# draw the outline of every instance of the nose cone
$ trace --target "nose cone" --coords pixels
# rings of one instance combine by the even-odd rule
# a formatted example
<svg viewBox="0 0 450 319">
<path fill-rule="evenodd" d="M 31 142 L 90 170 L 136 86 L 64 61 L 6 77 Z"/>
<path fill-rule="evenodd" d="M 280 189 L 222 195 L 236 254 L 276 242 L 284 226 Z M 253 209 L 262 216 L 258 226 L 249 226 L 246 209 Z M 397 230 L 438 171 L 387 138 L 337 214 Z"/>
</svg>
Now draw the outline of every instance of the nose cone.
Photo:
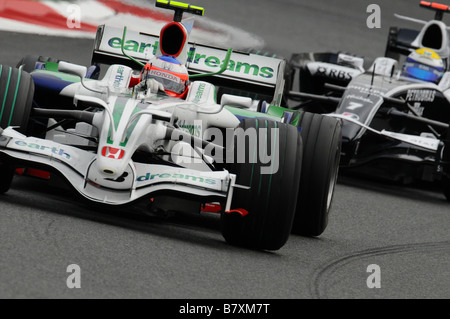
<svg viewBox="0 0 450 319">
<path fill-rule="evenodd" d="M 98 171 L 106 178 L 117 178 L 121 176 L 124 172 L 126 168 L 128 163 L 126 161 L 122 160 L 116 160 L 108 158 L 100 157 L 99 157 L 96 164 L 97 166 Z"/>
<path fill-rule="evenodd" d="M 105 167 L 101 168 L 102 175 L 103 174 L 108 176 L 112 176 L 116 175 L 116 170 L 114 168 L 110 167 Z"/>
<path fill-rule="evenodd" d="M 125 151 L 117 148 L 106 146 L 102 148 L 101 153 L 98 158 L 97 163 L 97 167 L 101 174 L 109 178 L 117 178 L 121 176 L 125 170 L 127 166 L 128 162 L 125 158 Z"/>
<path fill-rule="evenodd" d="M 361 126 L 358 125 L 344 120 L 343 122 L 342 131 L 342 137 L 346 139 L 346 140 L 350 142 L 354 140 L 358 135 L 362 129 Z"/>
<path fill-rule="evenodd" d="M 120 190 L 128 190 L 132 188 L 135 180 L 133 170 L 130 164 L 129 160 L 117 160 L 105 158 L 99 156 L 93 163 L 90 167 L 87 176 L 87 180 L 92 182 L 101 187 Z"/>
</svg>

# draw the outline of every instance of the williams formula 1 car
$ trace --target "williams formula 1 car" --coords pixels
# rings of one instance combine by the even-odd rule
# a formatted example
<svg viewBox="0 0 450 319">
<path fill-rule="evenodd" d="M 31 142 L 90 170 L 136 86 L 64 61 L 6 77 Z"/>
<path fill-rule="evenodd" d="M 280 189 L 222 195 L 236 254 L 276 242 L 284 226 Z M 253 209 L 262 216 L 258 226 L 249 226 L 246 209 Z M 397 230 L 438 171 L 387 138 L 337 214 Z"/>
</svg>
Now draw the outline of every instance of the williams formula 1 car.
<svg viewBox="0 0 450 319">
<path fill-rule="evenodd" d="M 316 114 L 289 110 L 280 107 L 284 86 L 284 60 L 191 43 L 187 41 L 191 19 L 182 20 L 182 14 L 203 15 L 204 9 L 178 2 L 156 1 L 157 7 L 175 10 L 174 21 L 163 27 L 159 36 L 106 26 L 99 26 L 94 45 L 91 67 L 86 67 L 46 57 L 27 56 L 20 61 L 17 68 L 0 66 L 0 100 L 2 104 L 0 119 L 0 193 L 8 192 L 16 168 L 36 169 L 61 176 L 77 194 L 89 202 L 119 207 L 141 200 L 149 204 L 151 211 L 178 211 L 198 213 L 209 209 L 221 214 L 222 234 L 228 243 L 261 249 L 276 250 L 283 246 L 291 232 L 309 236 L 319 236 L 326 229 L 339 164 L 342 121 Z M 170 95 L 164 91 L 155 92 L 139 84 L 134 86 L 152 67 L 145 63 L 152 57 L 161 55 L 175 57 L 187 65 L 190 83 L 187 95 L 181 98 Z"/>
<path fill-rule="evenodd" d="M 420 6 L 436 11 L 436 18 L 428 22 L 401 16 L 397 17 L 418 23 L 423 26 L 420 31 L 391 28 L 385 56 L 377 58 L 370 64 L 363 58 L 347 53 L 331 52 L 294 54 L 290 59 L 285 96 L 290 108 L 320 113 L 337 118 L 343 119 L 341 167 L 352 171 L 406 183 L 416 180 L 421 180 L 441 183 L 446 198 L 450 201 L 450 137 L 449 133 L 450 113 L 450 75 L 448 68 L 448 60 L 450 49 L 448 38 L 448 27 L 441 21 L 444 12 L 450 12 L 447 6 L 422 1 Z M 405 56 L 420 48 L 432 49 L 442 57 L 446 71 L 438 83 L 432 83 L 404 76 L 401 69 Z"/>
</svg>

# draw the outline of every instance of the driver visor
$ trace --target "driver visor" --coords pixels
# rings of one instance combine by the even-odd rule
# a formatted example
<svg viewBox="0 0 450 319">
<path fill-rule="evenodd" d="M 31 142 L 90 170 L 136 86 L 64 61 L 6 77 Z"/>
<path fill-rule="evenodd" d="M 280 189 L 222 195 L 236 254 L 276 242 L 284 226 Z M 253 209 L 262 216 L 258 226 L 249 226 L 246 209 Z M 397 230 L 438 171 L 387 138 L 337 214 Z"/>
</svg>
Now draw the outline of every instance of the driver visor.
<svg viewBox="0 0 450 319">
<path fill-rule="evenodd" d="M 422 80 L 432 82 L 436 82 L 442 77 L 443 73 L 443 68 L 438 68 L 429 66 L 416 62 L 411 61 L 407 61 L 404 65 L 404 72 L 410 76 Z"/>
</svg>

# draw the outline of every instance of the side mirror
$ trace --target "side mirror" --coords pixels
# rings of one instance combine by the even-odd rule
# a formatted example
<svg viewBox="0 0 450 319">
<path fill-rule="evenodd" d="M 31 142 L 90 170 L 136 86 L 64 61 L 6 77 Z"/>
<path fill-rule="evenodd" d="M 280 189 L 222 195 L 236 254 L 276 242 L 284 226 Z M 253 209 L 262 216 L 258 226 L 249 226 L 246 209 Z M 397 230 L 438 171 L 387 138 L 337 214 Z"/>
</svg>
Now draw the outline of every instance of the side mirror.
<svg viewBox="0 0 450 319">
<path fill-rule="evenodd" d="M 82 79 L 86 76 L 87 70 L 88 69 L 84 66 L 74 64 L 62 61 L 60 61 L 58 67 L 58 71 L 78 76 Z"/>
<path fill-rule="evenodd" d="M 101 94 L 105 93 L 103 91 L 88 87 L 85 83 L 84 80 L 87 73 L 87 67 L 83 66 L 62 61 L 58 63 L 58 71 L 74 75 L 80 77 L 81 83 L 82 86 L 86 89 L 92 92 Z"/>
<path fill-rule="evenodd" d="M 226 105 L 241 108 L 249 109 L 252 107 L 253 101 L 252 99 L 248 97 L 244 97 L 233 95 L 227 94 L 223 94 L 221 100 L 221 105 L 224 106 Z"/>
</svg>

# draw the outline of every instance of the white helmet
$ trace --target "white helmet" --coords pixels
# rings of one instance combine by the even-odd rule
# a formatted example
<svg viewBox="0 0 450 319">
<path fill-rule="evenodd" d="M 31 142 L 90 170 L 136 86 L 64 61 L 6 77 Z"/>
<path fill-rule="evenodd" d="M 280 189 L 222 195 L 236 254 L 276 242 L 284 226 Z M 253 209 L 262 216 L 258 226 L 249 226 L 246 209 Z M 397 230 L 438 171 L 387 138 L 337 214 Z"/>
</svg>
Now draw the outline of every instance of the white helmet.
<svg viewBox="0 0 450 319">
<path fill-rule="evenodd" d="M 441 78 L 445 71 L 445 66 L 443 61 L 439 55 L 433 50 L 426 48 L 420 48 L 411 53 L 408 57 L 403 66 L 403 75 L 413 78 L 429 82 L 437 83 Z"/>
</svg>

